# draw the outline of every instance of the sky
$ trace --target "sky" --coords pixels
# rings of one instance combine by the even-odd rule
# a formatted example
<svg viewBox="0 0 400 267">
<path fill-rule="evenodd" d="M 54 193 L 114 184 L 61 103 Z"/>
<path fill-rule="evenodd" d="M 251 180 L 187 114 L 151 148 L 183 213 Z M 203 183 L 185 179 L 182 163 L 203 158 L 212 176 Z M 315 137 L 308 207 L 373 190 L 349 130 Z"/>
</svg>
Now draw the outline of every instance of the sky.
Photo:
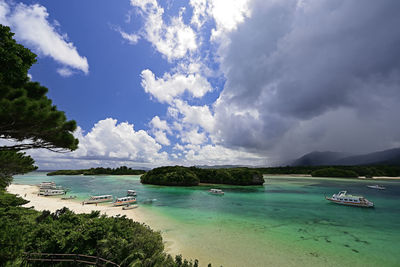
<svg viewBox="0 0 400 267">
<path fill-rule="evenodd" d="M 10 27 L 17 41 L 38 55 L 37 62 L 29 71 L 30 78 L 49 88 L 48 98 L 80 126 L 74 134 L 81 143 L 75 152 L 61 154 L 43 150 L 28 151 L 41 169 L 86 168 L 99 166 L 114 167 L 122 165 L 133 167 L 151 167 L 167 165 L 225 165 L 232 164 L 262 166 L 282 164 L 312 151 L 334 151 L 352 153 L 366 153 L 400 146 L 400 26 L 400 2 L 396 0 L 194 0 L 187 1 L 127 0 L 112 1 L 99 0 L 20 1 L 0 0 L 0 23 Z"/>
</svg>

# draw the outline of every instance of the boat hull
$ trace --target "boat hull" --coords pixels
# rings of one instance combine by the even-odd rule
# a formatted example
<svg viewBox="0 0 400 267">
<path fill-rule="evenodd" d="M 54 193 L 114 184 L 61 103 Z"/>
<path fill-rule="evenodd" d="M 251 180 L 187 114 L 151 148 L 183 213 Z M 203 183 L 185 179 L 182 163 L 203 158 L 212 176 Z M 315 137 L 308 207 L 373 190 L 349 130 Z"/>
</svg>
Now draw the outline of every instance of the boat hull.
<svg viewBox="0 0 400 267">
<path fill-rule="evenodd" d="M 121 209 L 125 210 L 128 210 L 138 208 L 138 205 L 131 205 L 129 206 L 125 206 Z"/>
<path fill-rule="evenodd" d="M 84 204 L 94 204 L 98 203 L 111 202 L 112 200 L 113 199 L 108 199 L 106 200 L 90 200 L 84 201 Z"/>
<path fill-rule="evenodd" d="M 65 192 L 59 192 L 55 193 L 40 193 L 40 195 L 47 196 L 52 196 L 61 195 L 65 195 Z"/>
<path fill-rule="evenodd" d="M 127 201 L 115 202 L 112 204 L 115 206 L 121 206 L 129 204 L 136 203 L 136 200 L 131 200 Z"/>
<path fill-rule="evenodd" d="M 343 201 L 337 200 L 330 198 L 326 197 L 326 201 L 327 200 L 333 203 L 341 205 L 351 206 L 362 207 L 369 208 L 373 208 L 374 206 L 373 204 L 363 203 L 358 203 Z"/>
</svg>

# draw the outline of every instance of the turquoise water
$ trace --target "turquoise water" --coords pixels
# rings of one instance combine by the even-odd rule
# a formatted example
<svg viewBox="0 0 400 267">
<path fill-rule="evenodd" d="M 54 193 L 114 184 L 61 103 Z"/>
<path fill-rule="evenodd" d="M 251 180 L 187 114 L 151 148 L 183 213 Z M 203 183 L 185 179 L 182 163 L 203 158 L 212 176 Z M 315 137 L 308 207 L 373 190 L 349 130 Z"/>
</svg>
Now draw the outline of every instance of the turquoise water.
<svg viewBox="0 0 400 267">
<path fill-rule="evenodd" d="M 70 189 L 69 195 L 76 195 L 82 200 L 90 195 L 109 194 L 116 196 L 124 196 L 129 188 L 137 191 L 139 205 L 159 218 L 149 224 L 162 231 L 165 236 L 174 240 L 178 243 L 184 256 L 200 258 L 200 262 L 228 266 L 335 266 L 339 264 L 345 266 L 400 266 L 400 248 L 397 244 L 400 239 L 400 181 L 374 181 L 350 179 L 275 177 L 267 177 L 264 186 L 240 187 L 236 186 L 165 187 L 140 184 L 139 176 L 64 176 L 46 177 L 44 173 L 33 173 L 13 178 L 15 183 L 32 184 L 50 180 Z M 325 201 L 324 194 L 331 195 L 341 190 L 346 190 L 350 193 L 363 195 L 369 200 L 374 202 L 376 207 L 372 209 L 342 206 Z M 211 195 L 206 191 L 213 187 L 221 188 L 225 192 L 224 196 Z M 378 183 L 386 186 L 387 190 L 373 190 L 365 186 Z M 143 204 L 148 199 L 157 199 L 151 204 Z"/>
</svg>

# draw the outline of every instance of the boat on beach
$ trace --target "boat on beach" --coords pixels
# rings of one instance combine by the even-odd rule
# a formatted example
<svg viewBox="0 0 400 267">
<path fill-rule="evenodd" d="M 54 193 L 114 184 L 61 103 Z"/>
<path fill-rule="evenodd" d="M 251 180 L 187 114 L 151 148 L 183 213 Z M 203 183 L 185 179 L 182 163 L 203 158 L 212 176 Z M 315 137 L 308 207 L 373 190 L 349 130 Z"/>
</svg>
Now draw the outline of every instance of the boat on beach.
<svg viewBox="0 0 400 267">
<path fill-rule="evenodd" d="M 136 196 L 137 194 L 135 190 L 128 190 L 127 192 L 127 196 Z"/>
<path fill-rule="evenodd" d="M 60 198 L 63 200 L 68 200 L 75 199 L 78 197 L 74 196 L 68 196 L 70 197 L 66 197 Z"/>
<path fill-rule="evenodd" d="M 366 207 L 374 207 L 374 203 L 369 201 L 365 198 L 362 196 L 358 196 L 347 194 L 347 191 L 340 191 L 339 193 L 335 194 L 334 193 L 332 197 L 324 197 L 329 201 L 337 204 L 353 206 Z"/>
<path fill-rule="evenodd" d="M 376 185 L 368 185 L 367 187 L 369 188 L 381 190 L 385 190 L 386 188 L 384 186 Z"/>
<path fill-rule="evenodd" d="M 128 210 L 138 208 L 138 205 L 137 204 L 131 205 L 129 204 L 121 208 L 124 210 Z"/>
<path fill-rule="evenodd" d="M 132 196 L 128 196 L 128 197 L 117 198 L 115 202 L 112 204 L 115 206 L 120 206 L 129 204 L 134 203 L 136 202 L 136 198 Z"/>
<path fill-rule="evenodd" d="M 89 200 L 83 202 L 83 204 L 92 204 L 106 202 L 111 202 L 113 199 L 112 195 L 101 195 L 99 196 L 91 196 L 89 199 Z"/>
<path fill-rule="evenodd" d="M 39 195 L 48 196 L 61 195 L 65 195 L 66 193 L 66 191 L 62 189 L 42 189 L 42 187 L 39 191 Z"/>
<path fill-rule="evenodd" d="M 224 195 L 224 192 L 220 189 L 210 189 L 209 192 L 213 194 L 220 195 Z"/>
</svg>

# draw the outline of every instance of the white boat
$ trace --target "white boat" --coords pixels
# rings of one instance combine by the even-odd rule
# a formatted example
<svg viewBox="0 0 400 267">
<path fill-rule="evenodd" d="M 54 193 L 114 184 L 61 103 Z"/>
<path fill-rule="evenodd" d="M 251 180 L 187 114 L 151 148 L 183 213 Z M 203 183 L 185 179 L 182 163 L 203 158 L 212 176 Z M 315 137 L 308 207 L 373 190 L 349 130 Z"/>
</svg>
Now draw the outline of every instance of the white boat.
<svg viewBox="0 0 400 267">
<path fill-rule="evenodd" d="M 366 207 L 373 207 L 374 203 L 369 201 L 365 198 L 362 196 L 349 195 L 348 196 L 347 191 L 340 191 L 339 193 L 335 194 L 334 193 L 332 197 L 325 197 L 326 199 L 327 200 L 337 204 L 353 206 Z"/>
<path fill-rule="evenodd" d="M 39 185 L 40 189 L 55 189 L 56 187 L 56 186 L 55 182 L 41 182 Z"/>
<path fill-rule="evenodd" d="M 138 208 L 138 205 L 134 204 L 136 205 L 128 205 L 130 204 L 127 205 L 121 208 L 124 210 L 126 210 Z"/>
<path fill-rule="evenodd" d="M 92 196 L 88 199 L 90 200 L 84 201 L 84 204 L 91 204 L 96 203 L 109 202 L 113 200 L 113 199 L 112 195 L 102 195 L 98 196 Z"/>
<path fill-rule="evenodd" d="M 136 198 L 132 196 L 128 196 L 128 197 L 117 198 L 115 202 L 112 204 L 115 206 L 120 206 L 129 204 L 134 203 L 136 202 Z"/>
<path fill-rule="evenodd" d="M 46 196 L 63 195 L 67 193 L 64 190 L 60 189 L 40 189 L 39 194 L 40 195 Z"/>
<path fill-rule="evenodd" d="M 225 193 L 221 190 L 219 189 L 210 189 L 209 192 L 213 194 L 222 195 Z"/>
<path fill-rule="evenodd" d="M 135 190 L 128 190 L 127 192 L 127 196 L 136 196 L 137 194 Z"/>
<path fill-rule="evenodd" d="M 386 188 L 382 186 L 378 185 L 368 185 L 367 187 L 374 189 L 383 190 L 387 189 Z"/>
</svg>

